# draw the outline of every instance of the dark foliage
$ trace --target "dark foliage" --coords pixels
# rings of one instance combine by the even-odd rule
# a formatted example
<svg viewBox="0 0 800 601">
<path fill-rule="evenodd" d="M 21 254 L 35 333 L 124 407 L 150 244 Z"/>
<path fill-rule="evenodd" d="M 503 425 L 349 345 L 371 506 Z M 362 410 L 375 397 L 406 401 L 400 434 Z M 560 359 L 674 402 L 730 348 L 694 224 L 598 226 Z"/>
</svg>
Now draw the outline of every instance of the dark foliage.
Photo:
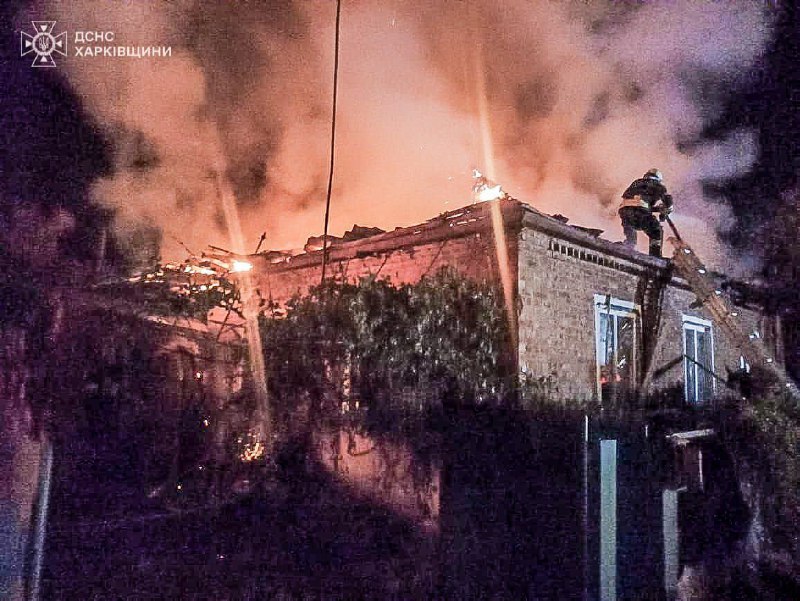
<svg viewBox="0 0 800 601">
<path fill-rule="evenodd" d="M 328 419 L 358 408 L 366 428 L 383 433 L 413 431 L 449 398 L 476 405 L 498 405 L 508 400 L 515 389 L 509 368 L 507 326 L 498 292 L 445 269 L 413 285 L 393 286 L 389 281 L 366 278 L 356 284 L 330 283 L 290 300 L 284 317 L 263 317 L 261 327 L 270 389 L 278 405 L 287 412 L 309 404 L 313 419 Z"/>
<path fill-rule="evenodd" d="M 778 560 L 790 570 L 800 567 L 800 409 L 790 394 L 763 394 L 745 406 L 733 404 L 724 408 L 718 415 L 719 429 L 724 441 L 736 460 L 740 481 L 749 492 L 751 508 L 757 515 L 762 528 L 759 534 L 763 551 L 772 556 L 769 561 Z"/>
</svg>

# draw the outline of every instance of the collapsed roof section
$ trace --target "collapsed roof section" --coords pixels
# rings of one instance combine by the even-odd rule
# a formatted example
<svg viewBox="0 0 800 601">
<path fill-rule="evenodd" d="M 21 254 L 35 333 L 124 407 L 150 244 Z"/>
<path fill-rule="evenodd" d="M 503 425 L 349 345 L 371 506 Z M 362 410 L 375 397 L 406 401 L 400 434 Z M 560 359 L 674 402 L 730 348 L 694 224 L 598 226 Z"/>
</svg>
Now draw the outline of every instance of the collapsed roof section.
<svg viewBox="0 0 800 601">
<path fill-rule="evenodd" d="M 450 238 L 455 238 L 486 230 L 490 225 L 490 202 L 479 202 L 474 204 L 443 213 L 420 224 L 404 227 L 398 227 L 390 231 L 356 225 L 342 237 L 328 236 L 327 245 L 330 261 L 338 261 L 357 256 L 423 244 Z M 643 254 L 622 244 L 608 241 L 601 237 L 602 230 L 569 224 L 567 218 L 560 215 L 551 216 L 541 212 L 529 205 L 510 197 L 492 201 L 500 203 L 505 229 L 509 232 L 518 231 L 524 226 L 616 256 L 653 267 L 665 267 L 668 261 Z M 283 267 L 311 266 L 322 261 L 323 236 L 314 236 L 309 238 L 303 249 L 287 250 L 270 250 L 248 257 L 256 267 L 259 263 L 271 265 L 273 270 Z"/>
<path fill-rule="evenodd" d="M 403 249 L 409 250 L 424 245 L 477 234 L 492 234 L 491 209 L 492 203 L 499 203 L 507 236 L 516 236 L 524 227 L 553 237 L 553 252 L 578 252 L 591 262 L 600 262 L 604 265 L 621 269 L 625 266 L 634 266 L 638 269 L 662 271 L 668 267 L 670 259 L 653 257 L 619 242 L 613 242 L 602 237 L 603 230 L 571 224 L 565 216 L 547 214 L 506 194 L 500 198 L 487 202 L 479 202 L 443 213 L 416 225 L 396 228 L 390 231 L 354 224 L 352 228 L 342 236 L 329 236 L 325 246 L 323 236 L 310 236 L 302 249 L 269 250 L 237 259 L 251 263 L 254 271 L 275 273 L 319 266 L 323 259 L 323 245 L 327 248 L 329 263 L 335 263 Z M 736 304 L 764 310 L 768 301 L 759 286 L 732 280 L 723 273 L 708 272 L 715 285 L 729 293 Z M 673 283 L 687 287 L 681 277 L 672 276 Z M 575 246 L 584 250 L 578 251 Z"/>
</svg>

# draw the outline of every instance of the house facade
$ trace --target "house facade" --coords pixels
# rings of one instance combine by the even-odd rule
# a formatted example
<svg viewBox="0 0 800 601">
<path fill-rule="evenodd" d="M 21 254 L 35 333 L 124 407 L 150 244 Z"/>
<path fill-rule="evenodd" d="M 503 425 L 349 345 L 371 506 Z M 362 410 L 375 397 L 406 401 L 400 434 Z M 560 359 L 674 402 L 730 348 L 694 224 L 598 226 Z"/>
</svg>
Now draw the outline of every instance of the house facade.
<svg viewBox="0 0 800 601">
<path fill-rule="evenodd" d="M 674 434 L 654 421 L 615 422 L 576 411 L 533 417 L 499 408 L 458 417 L 465 422 L 430 469 L 430 479 L 422 487 L 413 478 L 414 451 L 399 441 L 386 441 L 337 429 L 315 433 L 316 458 L 355 494 L 387 507 L 438 534 L 448 554 L 443 570 L 454 598 L 469 597 L 486 585 L 485 569 L 467 571 L 479 577 L 475 582 L 463 577 L 466 562 L 489 560 L 492 587 L 519 575 L 517 599 L 552 590 L 554 598 L 640 598 L 658 586 L 671 598 L 680 572 L 682 543 L 691 536 L 680 529 L 681 494 L 703 494 L 703 479 L 716 477 L 695 438 L 704 431 Z M 541 383 L 550 401 L 585 404 L 639 400 L 643 395 L 676 394 L 687 404 L 704 404 L 724 391 L 726 372 L 742 366 L 741 352 L 710 317 L 686 282 L 674 274 L 669 262 L 602 239 L 599 231 L 574 226 L 515 200 L 466 206 L 417 225 L 388 232 L 355 227 L 342 238 L 328 239 L 328 278 L 350 281 L 369 276 L 411 284 L 445 266 L 510 292 L 515 344 L 511 354 L 520 373 Z M 125 445 L 106 462 L 129 461 L 138 487 L 178 500 L 193 489 L 216 490 L 240 482 L 233 476 L 204 489 L 206 468 L 219 460 L 202 452 L 217 448 L 224 430 L 206 418 L 208 408 L 234 408 L 248 392 L 246 340 L 230 314 L 203 323 L 133 314 L 127 301 L 118 306 L 75 297 L 67 329 L 55 343 L 73 351 L 61 366 L 63 389 L 87 393 L 62 401 L 81 415 L 80 402 L 104 408 L 119 419 L 103 421 Z M 248 257 L 247 281 L 267 307 L 280 306 L 321 281 L 323 257 L 320 238 L 310 238 L 302 252 L 269 251 Z M 735 308 L 743 328 L 764 339 L 780 362 L 780 323 L 741 301 Z M 665 476 L 649 449 L 670 455 L 673 443 L 696 469 Z M 502 217 L 504 253 L 498 252 L 492 210 Z M 244 432 L 245 421 L 224 420 L 229 432 Z M 564 578 L 564 556 L 574 557 L 569 577 Z M 501 272 L 498 254 L 508 256 L 507 274 Z M 486 551 L 486 541 L 500 541 L 499 551 Z M 463 537 L 462 532 L 482 532 L 483 537 Z M 97 357 L 97 364 L 86 364 L 85 356 Z"/>
<path fill-rule="evenodd" d="M 748 367 L 740 349 L 720 331 L 686 282 L 673 273 L 668 259 L 655 258 L 601 238 L 600 231 L 567 224 L 563 217 L 546 215 L 519 201 L 506 199 L 499 202 L 510 274 L 509 294 L 515 311 L 512 320 L 516 335 L 515 359 L 519 372 L 543 385 L 550 400 L 583 403 L 607 400 L 631 400 L 645 395 L 672 394 L 691 404 L 701 404 L 723 392 L 728 373 Z M 356 226 L 342 238 L 328 237 L 327 277 L 352 282 L 368 275 L 397 283 L 413 283 L 447 265 L 468 277 L 502 287 L 490 203 L 480 203 L 445 213 L 420 224 L 387 232 Z M 322 237 L 310 238 L 303 251 L 272 251 L 248 257 L 254 267 L 249 276 L 262 300 L 278 306 L 320 282 L 322 267 Z M 764 341 L 777 360 L 781 361 L 780 323 L 751 305 L 735 307 L 741 327 Z"/>
</svg>

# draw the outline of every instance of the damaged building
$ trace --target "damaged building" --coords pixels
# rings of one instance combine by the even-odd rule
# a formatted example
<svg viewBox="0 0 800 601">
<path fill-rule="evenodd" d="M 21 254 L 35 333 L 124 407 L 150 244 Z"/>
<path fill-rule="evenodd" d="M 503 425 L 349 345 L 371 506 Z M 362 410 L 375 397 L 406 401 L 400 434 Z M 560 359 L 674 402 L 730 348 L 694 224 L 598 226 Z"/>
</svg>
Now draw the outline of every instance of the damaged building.
<svg viewBox="0 0 800 601">
<path fill-rule="evenodd" d="M 670 395 L 694 406 L 723 393 L 730 374 L 749 370 L 748 360 L 736 335 L 713 318 L 707 299 L 698 298 L 697 287 L 674 271 L 673 261 L 645 255 L 632 248 L 603 239 L 599 230 L 570 225 L 564 217 L 547 215 L 513 198 L 497 200 L 501 213 L 510 272 L 510 293 L 515 311 L 512 320 L 517 342 L 513 353 L 519 372 L 547 387 L 547 396 L 555 401 L 583 403 L 607 399 L 632 400 L 646 396 Z M 448 265 L 469 278 L 503 286 L 491 215 L 493 203 L 478 203 L 440 215 L 418 225 L 387 231 L 355 226 L 341 238 L 327 238 L 328 277 L 351 282 L 365 276 L 384 278 L 398 284 L 414 282 Z M 250 276 L 261 298 L 278 307 L 320 282 L 323 259 L 323 237 L 310 238 L 302 251 L 271 251 L 248 257 L 254 266 Z M 717 276 L 709 273 L 703 279 L 731 308 L 727 317 L 737 331 L 761 342 L 768 361 L 780 364 L 782 357 L 780 321 Z"/>
<path fill-rule="evenodd" d="M 735 319 L 741 332 L 760 341 L 772 362 L 782 362 L 780 322 L 744 293 L 711 274 L 701 274 L 710 291 L 680 275 L 680 252 L 674 260 L 655 258 L 601 238 L 601 231 L 571 225 L 562 217 L 548 215 L 508 197 L 497 202 L 483 202 L 443 214 L 418 225 L 387 231 L 357 226 L 340 238 L 310 238 L 302 251 L 268 251 L 222 261 L 209 254 L 82 296 L 72 294 L 62 309 L 68 324 L 52 341 L 71 351 L 59 360 L 58 388 L 75 392 L 60 400 L 75 429 L 62 435 L 60 479 L 75 483 L 117 472 L 129 493 L 107 505 L 118 511 L 142 502 L 180 509 L 252 492 L 260 480 L 274 494 L 263 426 L 271 417 L 254 413 L 242 310 L 247 303 L 221 276 L 242 277 L 263 302 L 262 309 L 280 311 L 290 299 L 321 282 L 324 253 L 328 278 L 352 282 L 369 275 L 399 284 L 416 282 L 446 266 L 510 293 L 514 346 L 510 354 L 519 373 L 540 383 L 553 403 L 635 402 L 668 394 L 689 405 L 701 405 L 724 393 L 728 374 L 745 366 L 748 358 L 727 319 Z M 660 424 L 648 418 L 619 422 L 585 411 L 532 416 L 503 409 L 460 415 L 462 425 L 437 442 L 438 455 L 420 458 L 408 442 L 352 430 L 344 422 L 312 433 L 313 457 L 350 493 L 416 523 L 445 549 L 441 568 L 451 598 L 465 598 L 514 580 L 518 599 L 549 590 L 554 598 L 642 598 L 657 586 L 671 599 L 692 538 L 684 507 L 701 504 L 721 470 L 708 468 L 715 442 L 710 430 Z M 77 486 L 53 493 L 64 515 L 87 503 Z M 463 572 L 463 562 L 490 559 L 493 571 L 488 577 L 483 569 Z M 724 298 L 730 313 L 720 320 L 714 297 Z M 505 546 L 497 553 L 486 552 L 485 541 L 490 538 Z M 570 578 L 564 578 L 564 557 L 572 557 Z M 463 531 L 485 534 L 462 541 Z M 200 317 L 174 317 L 175 310 Z M 91 417 L 103 415 L 102 428 Z M 96 456 L 88 470 L 85 456 Z M 499 222 L 504 236 L 494 234 Z"/>
</svg>

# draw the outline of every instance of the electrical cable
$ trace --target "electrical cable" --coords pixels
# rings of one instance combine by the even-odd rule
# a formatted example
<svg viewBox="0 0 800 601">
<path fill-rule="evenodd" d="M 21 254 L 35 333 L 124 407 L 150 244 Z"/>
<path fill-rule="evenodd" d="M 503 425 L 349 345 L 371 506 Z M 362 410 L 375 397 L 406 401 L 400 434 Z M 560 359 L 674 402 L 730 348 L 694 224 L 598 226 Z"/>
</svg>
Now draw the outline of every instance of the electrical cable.
<svg viewBox="0 0 800 601">
<path fill-rule="evenodd" d="M 338 75 L 340 36 L 341 0 L 337 0 L 336 5 L 335 35 L 333 81 L 332 106 L 331 131 L 330 142 L 330 158 L 323 233 L 322 265 L 320 285 L 324 284 L 328 259 L 328 236 L 330 209 L 334 171 L 336 122 L 337 106 Z"/>
</svg>

